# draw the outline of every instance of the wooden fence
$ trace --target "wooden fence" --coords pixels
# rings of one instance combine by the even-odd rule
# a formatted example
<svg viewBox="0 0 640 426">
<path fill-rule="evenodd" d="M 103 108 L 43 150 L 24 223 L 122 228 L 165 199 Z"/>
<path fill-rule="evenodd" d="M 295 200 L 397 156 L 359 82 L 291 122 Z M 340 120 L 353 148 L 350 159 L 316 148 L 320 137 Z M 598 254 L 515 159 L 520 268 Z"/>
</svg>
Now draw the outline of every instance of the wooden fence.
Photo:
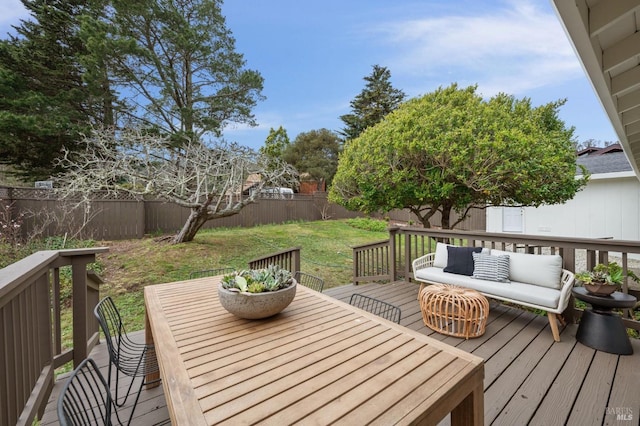
<svg viewBox="0 0 640 426">
<path fill-rule="evenodd" d="M 93 200 L 89 212 L 75 211 L 69 214 L 60 200 L 56 199 L 53 191 L 45 189 L 0 187 L 0 210 L 8 211 L 12 219 L 20 223 L 22 237 L 26 238 L 38 231 L 41 236 L 62 236 L 66 234 L 72 236 L 88 218 L 88 223 L 79 233 L 78 237 L 100 240 L 117 240 L 141 238 L 148 234 L 169 234 L 177 232 L 184 224 L 189 214 L 189 209 L 170 203 L 154 200 L 145 200 L 123 195 L 116 197 L 108 194 Z M 363 214 L 349 211 L 338 205 L 328 202 L 326 193 L 317 193 L 313 195 L 298 195 L 285 199 L 262 198 L 244 208 L 237 215 L 211 220 L 204 225 L 202 229 L 222 227 L 250 227 L 263 224 L 274 224 L 292 221 L 312 221 L 326 219 L 344 219 L 364 216 Z M 474 210 L 469 218 L 457 228 L 461 230 L 485 230 L 485 210 Z M 398 222 L 417 223 L 417 219 L 409 211 L 397 210 L 383 215 L 377 214 L 371 216 Z M 57 222 L 51 221 L 54 216 L 58 218 Z"/>
</svg>

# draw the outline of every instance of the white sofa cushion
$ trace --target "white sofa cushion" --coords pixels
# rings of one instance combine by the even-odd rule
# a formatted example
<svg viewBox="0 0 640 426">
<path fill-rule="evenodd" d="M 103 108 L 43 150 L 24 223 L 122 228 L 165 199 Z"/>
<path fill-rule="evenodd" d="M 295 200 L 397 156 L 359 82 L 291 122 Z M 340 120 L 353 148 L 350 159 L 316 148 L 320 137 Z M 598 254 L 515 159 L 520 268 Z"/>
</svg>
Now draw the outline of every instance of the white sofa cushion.
<svg viewBox="0 0 640 426">
<path fill-rule="evenodd" d="M 429 267 L 415 271 L 415 275 L 416 279 L 434 283 L 442 283 L 456 285 L 477 290 L 487 296 L 503 300 L 526 303 L 554 309 L 558 309 L 561 292 L 559 290 L 515 281 L 507 283 L 476 279 L 472 277 L 444 272 L 441 268 L 433 267 Z"/>
<path fill-rule="evenodd" d="M 529 283 L 548 288 L 557 289 L 561 289 L 562 259 L 560 255 L 542 255 L 536 254 L 518 253 L 503 251 L 492 249 L 491 255 L 509 255 L 510 259 L 510 268 L 509 277 L 511 281 Z"/>
</svg>

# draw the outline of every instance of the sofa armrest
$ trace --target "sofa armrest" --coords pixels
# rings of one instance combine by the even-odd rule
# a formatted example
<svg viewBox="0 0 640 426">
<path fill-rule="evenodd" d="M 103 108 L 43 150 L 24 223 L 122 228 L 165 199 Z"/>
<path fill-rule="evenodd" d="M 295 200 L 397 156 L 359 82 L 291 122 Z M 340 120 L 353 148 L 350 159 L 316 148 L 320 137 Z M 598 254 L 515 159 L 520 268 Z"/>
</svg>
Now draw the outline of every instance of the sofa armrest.
<svg viewBox="0 0 640 426">
<path fill-rule="evenodd" d="M 561 277 L 561 286 L 560 293 L 561 291 L 557 313 L 562 313 L 568 306 L 571 290 L 573 286 L 575 279 L 575 275 L 570 271 L 563 269 Z"/>
<path fill-rule="evenodd" d="M 414 272 L 420 269 L 422 269 L 433 266 L 434 258 L 435 260 L 435 253 L 430 253 L 415 259 L 412 263 L 412 271 Z"/>
</svg>

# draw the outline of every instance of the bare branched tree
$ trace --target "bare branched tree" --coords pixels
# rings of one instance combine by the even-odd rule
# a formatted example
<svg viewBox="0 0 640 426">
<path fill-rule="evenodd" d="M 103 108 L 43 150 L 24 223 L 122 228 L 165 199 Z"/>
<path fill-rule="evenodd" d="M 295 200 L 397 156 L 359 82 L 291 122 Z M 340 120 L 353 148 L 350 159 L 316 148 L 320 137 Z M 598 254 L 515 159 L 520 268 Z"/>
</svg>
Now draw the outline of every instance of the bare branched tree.
<svg viewBox="0 0 640 426">
<path fill-rule="evenodd" d="M 247 205 L 254 202 L 263 186 L 291 186 L 289 180 L 296 176 L 295 171 L 287 164 L 261 155 L 250 149 L 233 143 L 219 142 L 207 146 L 199 141 L 187 141 L 178 147 L 170 143 L 168 138 L 136 130 L 115 131 L 106 129 L 96 129 L 84 141 L 85 151 L 65 154 L 61 162 L 66 172 L 58 178 L 60 195 L 64 198 L 78 200 L 78 205 L 89 203 L 97 191 L 124 192 L 138 196 L 149 195 L 190 209 L 190 214 L 182 228 L 172 239 L 173 243 L 192 241 L 199 229 L 209 220 L 234 215 Z"/>
</svg>

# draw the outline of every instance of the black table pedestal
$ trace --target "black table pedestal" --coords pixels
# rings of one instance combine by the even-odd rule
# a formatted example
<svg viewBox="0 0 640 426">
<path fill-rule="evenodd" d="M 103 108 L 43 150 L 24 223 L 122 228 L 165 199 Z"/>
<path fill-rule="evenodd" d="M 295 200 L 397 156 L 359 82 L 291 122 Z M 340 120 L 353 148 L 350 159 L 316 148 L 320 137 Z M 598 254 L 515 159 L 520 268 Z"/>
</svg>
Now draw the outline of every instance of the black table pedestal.
<svg viewBox="0 0 640 426">
<path fill-rule="evenodd" d="M 609 296 L 597 296 L 587 293 L 583 287 L 575 287 L 572 292 L 576 298 L 590 304 L 593 308 L 584 310 L 579 324 L 576 336 L 577 341 L 594 349 L 618 355 L 633 355 L 633 350 L 622 319 L 613 309 L 633 308 L 636 302 L 636 298 L 627 294 L 616 292 Z"/>
<path fill-rule="evenodd" d="M 595 312 L 591 310 L 585 310 L 582 315 L 576 336 L 577 341 L 589 347 L 602 351 L 615 354 L 626 355 L 630 355 L 634 353 L 631 345 L 625 328 L 620 318 L 617 314 L 611 313 L 606 314 Z"/>
</svg>

